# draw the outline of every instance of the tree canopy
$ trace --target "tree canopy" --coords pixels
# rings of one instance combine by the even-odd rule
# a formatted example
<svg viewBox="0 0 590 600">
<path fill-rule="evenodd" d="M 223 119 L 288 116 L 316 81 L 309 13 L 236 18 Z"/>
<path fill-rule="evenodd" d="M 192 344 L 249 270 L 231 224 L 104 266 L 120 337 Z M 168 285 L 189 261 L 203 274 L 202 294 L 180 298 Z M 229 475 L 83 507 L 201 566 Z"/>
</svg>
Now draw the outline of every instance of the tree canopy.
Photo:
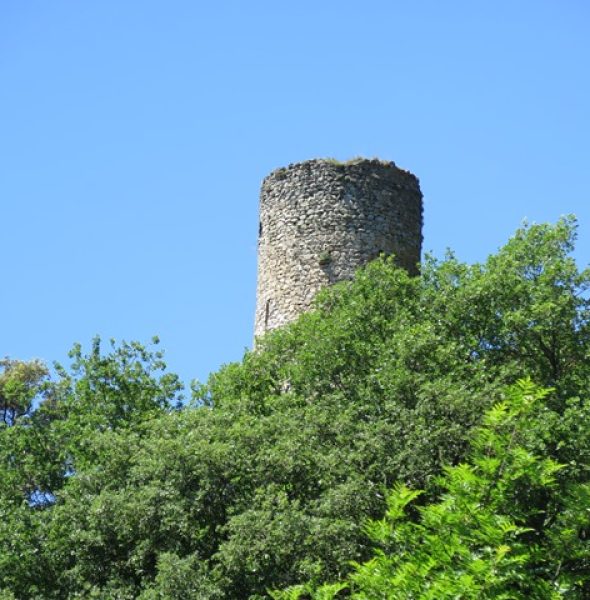
<svg viewBox="0 0 590 600">
<path fill-rule="evenodd" d="M 429 565 L 441 544 L 455 543 L 453 570 L 431 565 L 432 582 L 444 571 L 449 582 L 462 568 L 470 576 L 505 577 L 491 571 L 495 560 L 516 561 L 530 587 L 573 598 L 587 598 L 590 445 L 589 270 L 579 271 L 571 255 L 575 239 L 575 220 L 566 218 L 556 224 L 521 227 L 507 244 L 482 264 L 466 265 L 450 253 L 442 259 L 426 258 L 419 277 L 411 277 L 389 258 L 380 258 L 358 272 L 355 279 L 320 292 L 314 309 L 286 327 L 265 335 L 241 362 L 226 365 L 204 385 L 194 385 L 191 402 L 182 404 L 179 378 L 167 373 L 159 350 L 136 343 L 112 344 L 108 352 L 97 338 L 87 354 L 77 345 L 71 353 L 72 365 L 58 367 L 51 378 L 43 364 L 4 360 L 0 381 L 0 507 L 0 598 L 203 599 L 260 599 L 281 588 L 293 597 L 355 594 L 359 597 L 463 597 L 450 595 L 393 595 L 401 573 Z M 472 528 L 480 546 L 456 535 L 458 514 L 448 510 L 451 503 L 480 507 L 463 526 Z M 387 573 L 383 595 L 360 595 L 378 573 Z M 528 377 L 538 386 L 515 392 L 514 383 Z M 504 444 L 509 427 L 517 427 L 519 444 Z M 494 436 L 491 453 L 482 451 L 484 436 Z M 508 456 L 512 470 L 493 471 Z"/>
<path fill-rule="evenodd" d="M 557 474 L 568 467 L 541 453 L 530 449 L 530 429 L 543 430 L 544 399 L 550 394 L 523 380 L 508 389 L 504 399 L 486 412 L 482 425 L 474 430 L 468 461 L 445 467 L 438 483 L 441 491 L 439 500 L 417 508 L 417 518 L 412 519 L 408 509 L 423 492 L 400 483 L 388 494 L 385 518 L 368 522 L 366 531 L 375 544 L 374 557 L 362 564 L 357 564 L 348 581 L 320 586 L 300 585 L 271 595 L 277 600 L 296 600 L 301 598 L 334 599 L 344 590 L 358 600 L 389 600 L 457 598 L 468 600 L 583 598 L 590 589 L 590 551 L 587 540 L 589 534 L 590 482 L 570 482 L 565 489 L 557 482 Z"/>
</svg>

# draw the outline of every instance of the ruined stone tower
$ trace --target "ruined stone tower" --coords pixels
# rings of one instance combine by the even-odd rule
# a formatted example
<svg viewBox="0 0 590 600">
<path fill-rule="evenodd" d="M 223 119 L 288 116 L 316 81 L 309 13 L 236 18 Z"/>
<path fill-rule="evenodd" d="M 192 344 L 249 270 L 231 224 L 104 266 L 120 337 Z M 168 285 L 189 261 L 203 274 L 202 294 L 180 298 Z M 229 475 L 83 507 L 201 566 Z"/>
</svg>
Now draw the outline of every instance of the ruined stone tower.
<svg viewBox="0 0 590 600">
<path fill-rule="evenodd" d="M 397 168 L 393 162 L 359 159 L 344 163 L 320 159 L 307 161 L 276 170 L 264 179 L 261 190 L 258 247 L 258 278 L 255 323 L 255 337 L 290 322 L 309 307 L 318 290 L 337 281 L 352 278 L 357 269 L 382 253 L 395 255 L 398 263 L 412 273 L 416 273 L 420 259 L 422 238 L 422 196 L 417 178 L 409 172 Z"/>
</svg>

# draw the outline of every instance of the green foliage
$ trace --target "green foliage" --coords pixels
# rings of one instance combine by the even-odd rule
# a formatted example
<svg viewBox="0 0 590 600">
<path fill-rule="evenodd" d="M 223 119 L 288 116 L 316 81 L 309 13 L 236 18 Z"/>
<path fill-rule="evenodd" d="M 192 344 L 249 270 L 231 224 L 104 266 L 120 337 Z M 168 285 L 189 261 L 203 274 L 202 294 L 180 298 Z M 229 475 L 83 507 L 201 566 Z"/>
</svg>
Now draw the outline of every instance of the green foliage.
<svg viewBox="0 0 590 600">
<path fill-rule="evenodd" d="M 28 362 L 6 359 L 0 360 L 0 400 L 0 426 L 14 425 L 19 418 L 30 415 L 34 398 L 40 391 L 42 383 L 48 375 L 48 371 L 45 365 L 36 360 Z"/>
<path fill-rule="evenodd" d="M 539 417 L 542 403 L 549 392 L 535 388 L 529 381 L 523 381 L 508 390 L 505 399 L 488 410 L 480 427 L 475 430 L 468 461 L 446 468 L 439 482 L 441 493 L 439 500 L 418 508 L 419 519 L 411 519 L 409 507 L 422 492 L 409 489 L 405 484 L 396 484 L 388 497 L 385 518 L 369 522 L 366 530 L 377 548 L 372 559 L 356 566 L 348 582 L 314 589 L 310 586 L 298 586 L 272 595 L 276 600 L 336 598 L 342 589 L 351 590 L 350 597 L 361 600 L 452 599 L 521 599 L 584 598 L 590 589 L 590 545 L 583 534 L 590 524 L 589 482 L 572 484 L 564 497 L 555 477 L 565 466 L 527 449 L 528 430 Z M 575 562 L 584 562 L 585 569 L 570 569 Z M 543 495 L 543 505 L 530 499 Z M 564 519 L 574 525 L 566 529 L 562 523 Z"/>
<path fill-rule="evenodd" d="M 161 554 L 158 559 L 157 572 L 154 583 L 140 594 L 139 600 L 184 600 L 188 598 L 196 600 L 208 600 L 217 599 L 222 600 L 223 596 L 218 588 L 211 581 L 204 564 L 196 554 L 181 558 L 174 554 Z"/>
<path fill-rule="evenodd" d="M 387 492 L 398 481 L 406 488 L 425 492 L 407 505 L 397 523 L 411 529 L 422 513 L 420 507 L 437 505 L 450 472 L 441 478 L 443 465 L 455 465 L 467 480 L 497 468 L 495 455 L 468 468 L 463 463 L 483 414 L 495 405 L 501 421 L 506 386 L 527 375 L 554 391 L 535 407 L 526 429 L 521 430 L 513 465 L 522 471 L 505 500 L 518 514 L 492 504 L 482 516 L 511 515 L 517 529 L 501 535 L 531 552 L 533 568 L 546 568 L 534 550 L 539 541 L 534 534 L 548 513 L 553 520 L 543 531 L 543 548 L 549 548 L 560 577 L 574 591 L 588 569 L 587 524 L 577 506 L 586 506 L 590 447 L 588 304 L 585 294 L 590 274 L 578 271 L 570 256 L 575 232 L 573 221 L 565 220 L 554 226 L 526 226 L 484 265 L 464 265 L 451 255 L 440 261 L 426 260 L 420 277 L 411 277 L 388 259 L 378 259 L 359 272 L 354 280 L 327 289 L 318 296 L 316 309 L 289 326 L 266 335 L 241 362 L 225 366 L 203 386 L 194 386 L 192 403 L 179 410 L 180 386 L 176 376 L 165 374 L 161 354 L 137 344 L 114 345 L 105 355 L 98 340 L 87 355 L 75 346 L 70 368 L 59 368 L 53 381 L 32 378 L 21 392 L 22 406 L 0 432 L 0 589 L 19 598 L 268 598 L 268 589 L 317 590 L 330 581 L 345 581 L 353 561 L 362 565 L 372 556 L 374 543 L 363 525 L 371 518 L 377 524 L 393 503 Z M 566 466 L 546 475 L 547 486 L 529 476 L 537 458 Z M 326 598 L 349 592 L 335 583 L 322 591 Z M 548 512 L 553 497 L 564 498 L 559 512 Z M 40 401 L 38 408 L 27 405 L 36 396 Z M 501 561 L 511 561 L 512 550 Z"/>
<path fill-rule="evenodd" d="M 32 598 L 64 597 L 65 591 L 58 591 L 68 562 L 61 562 L 61 556 L 75 557 L 76 552 L 67 546 L 70 535 L 54 540 L 55 533 L 61 526 L 71 534 L 73 516 L 78 512 L 89 512 L 88 505 L 69 503 L 70 491 L 89 477 L 100 474 L 104 485 L 108 485 L 109 470 L 117 470 L 117 478 L 130 455 L 121 456 L 121 437 L 126 441 L 142 439 L 147 425 L 160 415 L 167 414 L 179 401 L 180 384 L 174 375 L 159 375 L 164 367 L 161 353 L 149 351 L 138 343 L 113 345 L 111 354 L 102 355 L 100 341 L 95 338 L 90 355 L 84 355 L 77 345 L 70 354 L 73 361 L 69 371 L 58 365 L 56 381 L 46 382 L 47 368 L 36 362 L 3 361 L 4 371 L 0 378 L 1 394 L 19 408 L 13 410 L 7 426 L 0 426 L 0 589 L 12 590 L 17 597 Z M 81 593 L 89 586 L 85 581 L 79 590 L 72 588 L 71 593 Z M 31 409 L 33 398 L 40 399 L 36 410 Z M 65 511 L 68 515 L 64 523 L 59 518 Z"/>
</svg>

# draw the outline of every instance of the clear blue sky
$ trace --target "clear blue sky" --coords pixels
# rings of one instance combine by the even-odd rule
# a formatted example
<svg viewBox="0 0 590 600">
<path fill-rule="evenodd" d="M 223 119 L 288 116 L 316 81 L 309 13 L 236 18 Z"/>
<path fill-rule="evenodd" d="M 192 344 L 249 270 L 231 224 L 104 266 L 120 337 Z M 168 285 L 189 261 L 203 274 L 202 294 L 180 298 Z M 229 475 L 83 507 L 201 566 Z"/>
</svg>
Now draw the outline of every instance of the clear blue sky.
<svg viewBox="0 0 590 600">
<path fill-rule="evenodd" d="M 0 299 L 0 356 L 64 361 L 73 341 L 88 346 L 93 335 L 143 341 L 158 333 L 170 367 L 184 379 L 203 378 L 222 363 L 239 359 L 251 342 L 255 296 L 258 191 L 262 178 L 274 168 L 313 157 L 349 158 L 360 155 L 391 160 L 419 176 L 425 199 L 425 249 L 440 255 L 449 246 L 466 262 L 481 261 L 505 242 L 522 221 L 555 221 L 561 214 L 576 213 L 580 222 L 577 258 L 581 266 L 590 262 L 590 4 L 587 0 L 401 1 L 262 0 L 201 2 L 197 0 L 0 0 L 0 241 L 2 284 Z"/>
</svg>

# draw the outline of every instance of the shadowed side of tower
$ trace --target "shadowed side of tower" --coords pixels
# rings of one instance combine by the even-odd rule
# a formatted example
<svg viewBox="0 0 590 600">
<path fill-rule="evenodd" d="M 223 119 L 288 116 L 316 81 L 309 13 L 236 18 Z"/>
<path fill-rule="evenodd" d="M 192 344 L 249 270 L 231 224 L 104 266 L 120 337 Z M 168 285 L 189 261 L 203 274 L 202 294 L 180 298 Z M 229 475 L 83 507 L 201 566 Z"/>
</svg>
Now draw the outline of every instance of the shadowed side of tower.
<svg viewBox="0 0 590 600">
<path fill-rule="evenodd" d="M 382 253 L 395 255 L 397 263 L 413 274 L 417 274 L 422 242 L 422 197 L 418 180 L 413 174 L 398 168 L 391 162 L 360 159 L 344 163 L 319 159 L 290 165 L 276 170 L 264 179 L 261 190 L 258 247 L 258 276 L 255 324 L 255 337 L 287 323 L 309 308 L 316 293 L 325 286 L 352 277 L 357 269 Z"/>
</svg>

